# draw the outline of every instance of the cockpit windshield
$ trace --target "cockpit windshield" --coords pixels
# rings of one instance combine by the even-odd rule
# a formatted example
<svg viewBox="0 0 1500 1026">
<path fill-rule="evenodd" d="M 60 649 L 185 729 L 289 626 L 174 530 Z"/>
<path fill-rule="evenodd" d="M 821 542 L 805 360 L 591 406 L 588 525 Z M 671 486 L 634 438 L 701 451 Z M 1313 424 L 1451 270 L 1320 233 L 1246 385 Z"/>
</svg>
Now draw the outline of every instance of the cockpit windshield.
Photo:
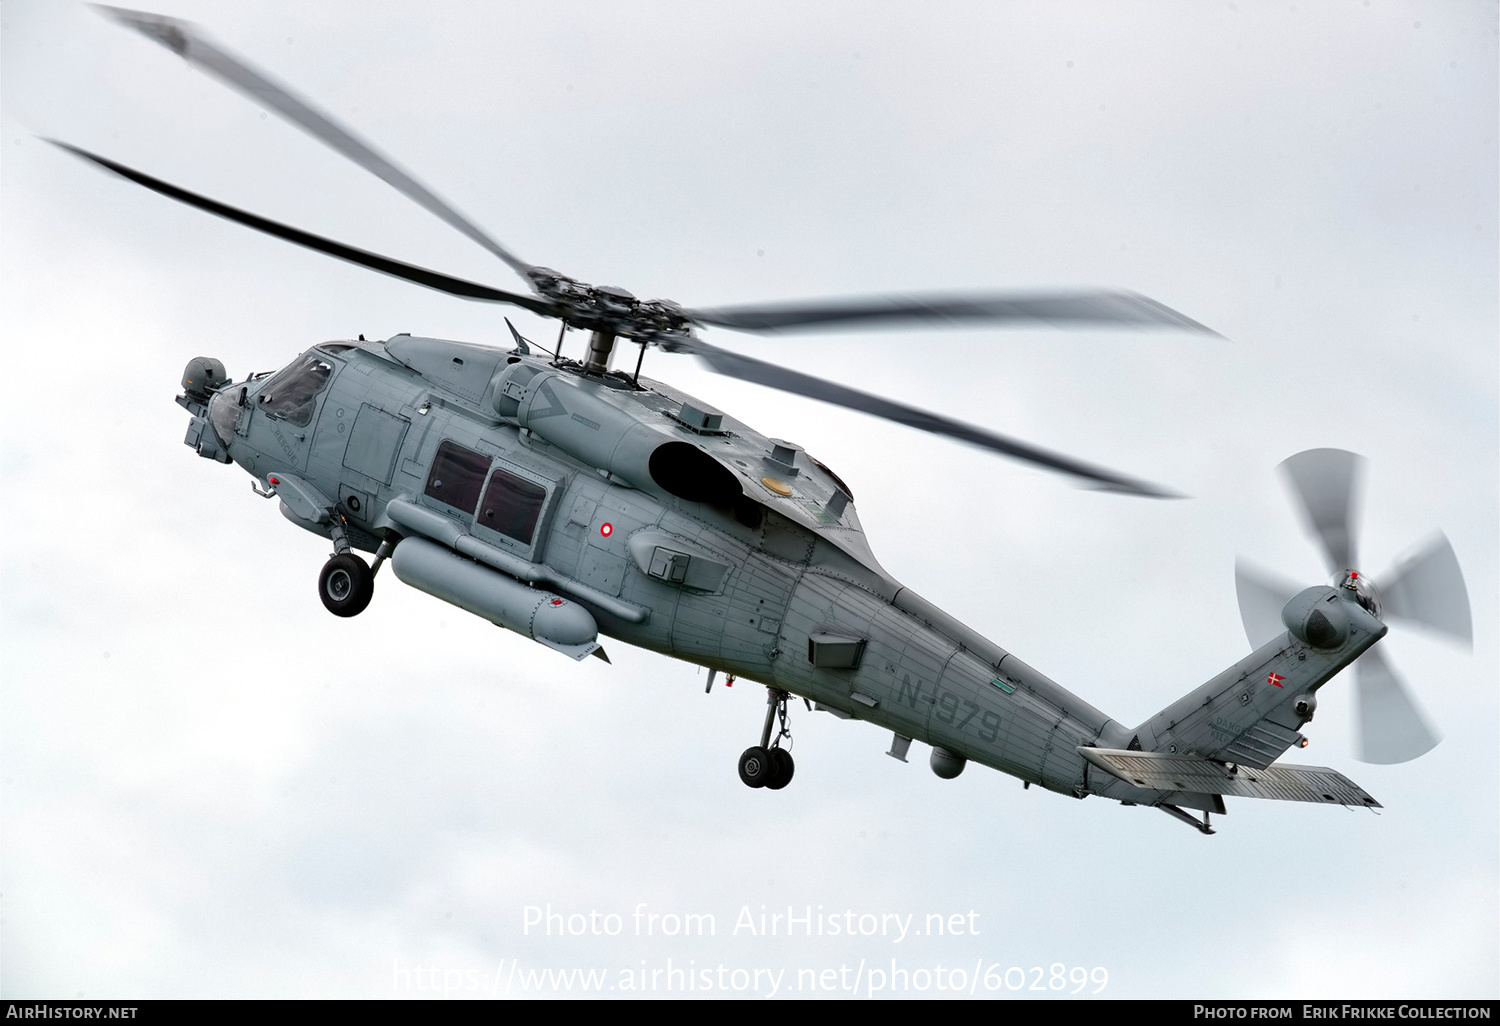
<svg viewBox="0 0 1500 1026">
<path fill-rule="evenodd" d="M 282 419 L 298 426 L 306 426 L 311 420 L 315 407 L 316 396 L 328 385 L 333 368 L 329 361 L 316 355 L 307 355 L 275 375 L 260 390 L 258 400 L 261 411 L 276 419 Z"/>
</svg>

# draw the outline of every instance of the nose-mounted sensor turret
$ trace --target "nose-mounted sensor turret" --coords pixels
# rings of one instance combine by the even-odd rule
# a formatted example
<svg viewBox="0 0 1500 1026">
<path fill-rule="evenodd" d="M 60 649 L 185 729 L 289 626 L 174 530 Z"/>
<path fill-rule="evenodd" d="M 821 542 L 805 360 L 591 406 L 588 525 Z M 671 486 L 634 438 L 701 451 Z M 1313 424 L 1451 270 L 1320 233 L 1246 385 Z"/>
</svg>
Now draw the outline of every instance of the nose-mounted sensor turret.
<svg viewBox="0 0 1500 1026">
<path fill-rule="evenodd" d="M 175 401 L 193 415 L 184 442 L 201 456 L 223 463 L 231 462 L 227 447 L 226 436 L 232 433 L 232 420 L 225 431 L 219 424 L 210 424 L 214 419 L 211 414 L 216 394 L 231 381 L 222 362 L 215 358 L 195 357 L 186 365 L 181 382 L 183 393 Z M 224 398 L 220 396 L 218 406 L 225 406 Z"/>
<path fill-rule="evenodd" d="M 216 391 L 230 380 L 223 363 L 216 358 L 194 357 L 186 366 L 181 383 L 185 395 L 200 402 L 206 402 L 212 393 Z"/>
</svg>

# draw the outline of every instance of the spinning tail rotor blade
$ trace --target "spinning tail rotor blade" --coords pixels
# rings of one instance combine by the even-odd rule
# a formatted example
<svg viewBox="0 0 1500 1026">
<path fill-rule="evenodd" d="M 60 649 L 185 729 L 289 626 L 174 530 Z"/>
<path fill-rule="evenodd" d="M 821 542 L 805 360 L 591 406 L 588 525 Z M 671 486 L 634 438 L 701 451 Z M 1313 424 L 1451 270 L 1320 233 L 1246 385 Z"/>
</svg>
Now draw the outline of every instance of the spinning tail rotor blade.
<svg viewBox="0 0 1500 1026">
<path fill-rule="evenodd" d="M 94 5 L 102 13 L 167 47 L 196 67 L 211 74 L 264 107 L 270 109 L 379 178 L 492 253 L 526 278 L 531 266 L 515 256 L 435 194 L 342 125 L 237 58 L 215 46 L 193 24 L 164 16 L 100 5 Z"/>
<path fill-rule="evenodd" d="M 359 249 L 252 214 L 191 192 L 75 146 L 54 140 L 45 140 L 63 149 L 153 191 L 280 239 L 380 272 L 453 295 L 476 300 L 508 303 L 545 315 L 552 313 L 552 305 L 544 300 L 508 292 L 450 276 Z"/>
<path fill-rule="evenodd" d="M 1464 579 L 1456 557 L 1446 537 L 1440 532 L 1416 554 L 1400 561 L 1381 581 L 1380 596 L 1385 615 L 1411 621 L 1444 633 L 1472 646 L 1472 619 Z"/>
<path fill-rule="evenodd" d="M 1288 579 L 1264 570 L 1242 559 L 1236 559 L 1235 580 L 1239 608 L 1246 635 L 1254 651 L 1287 631 L 1281 617 L 1281 611 L 1288 601 L 1302 589 L 1300 585 Z"/>
<path fill-rule="evenodd" d="M 756 332 L 829 329 L 870 326 L 1006 323 L 1170 327 L 1218 336 L 1214 331 L 1155 301 L 1129 291 L 1083 290 L 1074 292 L 958 294 L 919 296 L 896 295 L 737 306 L 684 312 L 689 319 L 702 324 Z"/>
<path fill-rule="evenodd" d="M 1159 498 L 1177 497 L 1173 492 L 998 435 L 979 427 L 931 413 L 803 373 L 717 348 L 692 337 L 674 337 L 669 344 L 673 350 L 693 353 L 717 373 L 852 409 L 911 427 L 964 441 L 970 444 L 1081 478 L 1094 484 L 1098 489 Z"/>
<path fill-rule="evenodd" d="M 1366 763 L 1391 764 L 1406 762 L 1421 756 L 1438 744 L 1440 737 L 1427 722 L 1409 694 L 1403 682 L 1391 668 L 1378 649 L 1369 649 L 1356 662 L 1358 721 L 1358 758 Z"/>
<path fill-rule="evenodd" d="M 1299 504 L 1305 524 L 1321 543 L 1327 563 L 1344 589 L 1344 600 L 1358 603 L 1381 618 L 1413 621 L 1472 644 L 1472 618 L 1463 576 L 1449 541 L 1439 531 L 1413 555 L 1399 561 L 1379 588 L 1363 574 L 1352 573 L 1357 558 L 1354 530 L 1364 458 L 1344 450 L 1314 448 L 1285 459 L 1280 466 Z M 1441 739 L 1410 694 L 1405 683 L 1378 648 L 1369 648 L 1355 662 L 1357 725 L 1356 735 L 1357 757 L 1368 763 L 1393 764 L 1413 760 L 1434 748 Z M 1293 584 L 1282 588 L 1274 578 L 1237 561 L 1236 578 L 1242 617 L 1253 645 L 1269 640 L 1274 607 L 1298 589 Z M 1275 630 L 1280 632 L 1279 607 L 1275 611 Z"/>
<path fill-rule="evenodd" d="M 1285 460 L 1280 466 L 1300 504 L 1305 524 L 1320 540 L 1329 569 L 1333 573 L 1355 568 L 1357 555 L 1353 524 L 1357 517 L 1357 494 L 1364 463 L 1364 457 L 1342 450 L 1324 448 L 1304 451 Z"/>
</svg>

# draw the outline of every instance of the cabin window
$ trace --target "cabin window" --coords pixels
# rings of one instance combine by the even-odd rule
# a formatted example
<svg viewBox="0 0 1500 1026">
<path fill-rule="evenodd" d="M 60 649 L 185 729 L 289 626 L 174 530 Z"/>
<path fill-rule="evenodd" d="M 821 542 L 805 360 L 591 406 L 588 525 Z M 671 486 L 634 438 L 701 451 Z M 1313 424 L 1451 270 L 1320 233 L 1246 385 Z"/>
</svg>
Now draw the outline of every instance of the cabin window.
<svg viewBox="0 0 1500 1026">
<path fill-rule="evenodd" d="M 316 398 L 328 385 L 333 369 L 331 362 L 316 356 L 309 356 L 287 367 L 270 379 L 260 390 L 258 401 L 264 413 L 276 419 L 281 419 L 298 426 L 305 426 L 310 423 L 316 404 Z"/>
<path fill-rule="evenodd" d="M 476 516 L 477 524 L 510 537 L 529 546 L 547 494 L 546 488 L 496 468 L 491 478 Z"/>
<path fill-rule="evenodd" d="M 445 440 L 438 448 L 426 485 L 424 494 L 470 514 L 475 511 L 490 461 L 489 457 Z"/>
</svg>

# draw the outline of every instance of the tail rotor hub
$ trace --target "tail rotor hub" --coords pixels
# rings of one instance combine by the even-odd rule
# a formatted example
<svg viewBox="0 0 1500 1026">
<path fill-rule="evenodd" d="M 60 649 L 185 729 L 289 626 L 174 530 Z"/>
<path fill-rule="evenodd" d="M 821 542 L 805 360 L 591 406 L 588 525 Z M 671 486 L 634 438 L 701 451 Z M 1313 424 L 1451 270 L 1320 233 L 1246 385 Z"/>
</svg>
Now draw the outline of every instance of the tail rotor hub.
<svg viewBox="0 0 1500 1026">
<path fill-rule="evenodd" d="M 1377 591 L 1370 579 L 1357 570 L 1346 570 L 1340 577 L 1335 578 L 1334 585 L 1353 593 L 1355 599 L 1365 610 L 1378 619 L 1381 615 L 1381 607 Z"/>
</svg>

